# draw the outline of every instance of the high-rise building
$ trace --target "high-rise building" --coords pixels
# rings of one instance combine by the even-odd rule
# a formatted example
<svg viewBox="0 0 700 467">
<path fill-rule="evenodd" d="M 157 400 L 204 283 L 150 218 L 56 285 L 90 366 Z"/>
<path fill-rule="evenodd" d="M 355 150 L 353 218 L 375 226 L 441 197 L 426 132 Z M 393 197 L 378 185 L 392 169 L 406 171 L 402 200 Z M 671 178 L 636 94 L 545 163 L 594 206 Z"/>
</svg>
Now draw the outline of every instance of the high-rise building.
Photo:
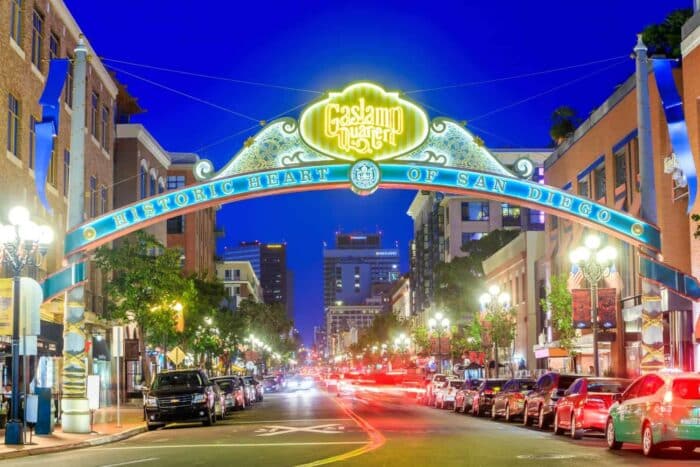
<svg viewBox="0 0 700 467">
<path fill-rule="evenodd" d="M 494 230 L 503 229 L 532 230 L 539 231 L 544 230 L 544 214 L 539 211 L 497 201 L 480 199 L 476 197 L 448 195 L 439 192 L 419 191 L 410 206 L 407 213 L 414 220 L 414 237 L 410 244 L 411 302 L 412 313 L 418 314 L 429 308 L 434 301 L 435 285 L 435 271 L 438 264 L 466 254 L 462 247 Z M 543 163 L 552 151 L 545 149 L 515 149 L 501 150 L 497 149 L 492 152 L 498 160 L 507 167 L 512 166 L 519 158 L 526 157 L 536 164 L 532 179 L 541 182 L 543 178 Z"/>
<path fill-rule="evenodd" d="M 290 298 L 290 280 L 286 257 L 286 243 L 264 243 L 257 241 L 245 241 L 234 247 L 226 247 L 222 256 L 224 260 L 248 261 L 259 278 L 263 293 L 263 301 L 268 304 L 281 303 L 285 308 L 289 317 L 293 317 L 293 303 Z"/>
<path fill-rule="evenodd" d="M 254 302 L 261 302 L 263 294 L 259 279 L 255 273 L 249 261 L 243 261 L 225 260 L 216 262 L 217 279 L 223 282 L 227 294 L 230 298 L 230 303 L 232 308 L 236 308 L 242 300 L 250 300 Z"/>
<path fill-rule="evenodd" d="M 372 295 L 372 285 L 380 283 L 391 283 L 400 277 L 399 266 L 399 249 L 381 249 L 381 234 L 336 234 L 336 248 L 324 248 L 323 254 L 324 260 L 324 306 L 359 305 Z"/>
</svg>

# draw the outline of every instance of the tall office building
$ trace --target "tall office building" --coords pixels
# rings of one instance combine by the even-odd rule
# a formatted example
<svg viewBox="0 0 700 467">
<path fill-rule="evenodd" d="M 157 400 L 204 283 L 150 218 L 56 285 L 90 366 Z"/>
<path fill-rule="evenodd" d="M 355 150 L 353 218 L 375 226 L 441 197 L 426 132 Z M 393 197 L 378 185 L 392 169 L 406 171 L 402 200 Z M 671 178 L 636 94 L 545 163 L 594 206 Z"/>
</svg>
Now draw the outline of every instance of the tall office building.
<svg viewBox="0 0 700 467">
<path fill-rule="evenodd" d="M 290 293 L 290 278 L 287 270 L 286 253 L 286 243 L 264 243 L 257 241 L 245 241 L 234 247 L 226 247 L 222 256 L 224 261 L 248 261 L 259 278 L 263 293 L 263 301 L 268 304 L 277 303 L 283 304 L 289 317 L 293 317 L 293 305 Z"/>
<path fill-rule="evenodd" d="M 355 305 L 362 304 L 372 295 L 372 285 L 380 283 L 391 283 L 400 277 L 399 266 L 399 249 L 381 249 L 381 234 L 376 234 L 336 234 L 336 248 L 324 248 L 323 254 L 324 260 L 324 303 L 326 307 L 336 305 Z"/>
</svg>

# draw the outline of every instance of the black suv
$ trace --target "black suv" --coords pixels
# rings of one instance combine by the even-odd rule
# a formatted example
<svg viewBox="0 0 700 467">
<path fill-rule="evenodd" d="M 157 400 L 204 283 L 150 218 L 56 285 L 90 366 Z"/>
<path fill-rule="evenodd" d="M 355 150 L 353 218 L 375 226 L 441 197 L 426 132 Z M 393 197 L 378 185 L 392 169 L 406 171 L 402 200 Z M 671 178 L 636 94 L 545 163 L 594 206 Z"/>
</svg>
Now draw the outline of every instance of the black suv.
<svg viewBox="0 0 700 467">
<path fill-rule="evenodd" d="M 192 369 L 190 370 L 179 370 L 162 372 L 156 375 L 150 387 L 144 394 L 144 411 L 149 431 L 164 425 L 169 422 L 192 422 L 199 421 L 208 426 L 215 423 L 219 402 L 213 384 L 202 370 Z"/>
</svg>

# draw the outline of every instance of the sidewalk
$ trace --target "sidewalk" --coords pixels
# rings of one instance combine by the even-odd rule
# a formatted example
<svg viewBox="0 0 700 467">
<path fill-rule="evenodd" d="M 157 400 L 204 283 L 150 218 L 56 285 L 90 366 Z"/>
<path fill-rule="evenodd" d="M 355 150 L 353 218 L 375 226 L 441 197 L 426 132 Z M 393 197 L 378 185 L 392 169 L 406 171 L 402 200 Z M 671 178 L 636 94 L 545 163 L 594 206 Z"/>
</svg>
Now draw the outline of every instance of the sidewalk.
<svg viewBox="0 0 700 467">
<path fill-rule="evenodd" d="M 89 434 L 81 434 L 63 433 L 60 426 L 55 427 L 52 435 L 33 435 L 30 444 L 16 446 L 4 444 L 5 429 L 0 430 L 0 460 L 5 459 L 56 452 L 104 444 L 122 440 L 146 431 L 145 425 L 143 421 L 143 410 L 132 405 L 120 409 L 121 428 L 116 425 L 116 407 L 109 407 L 96 411 L 94 417 L 93 432 Z M 29 443 L 29 432 L 27 432 L 26 442 Z"/>
</svg>

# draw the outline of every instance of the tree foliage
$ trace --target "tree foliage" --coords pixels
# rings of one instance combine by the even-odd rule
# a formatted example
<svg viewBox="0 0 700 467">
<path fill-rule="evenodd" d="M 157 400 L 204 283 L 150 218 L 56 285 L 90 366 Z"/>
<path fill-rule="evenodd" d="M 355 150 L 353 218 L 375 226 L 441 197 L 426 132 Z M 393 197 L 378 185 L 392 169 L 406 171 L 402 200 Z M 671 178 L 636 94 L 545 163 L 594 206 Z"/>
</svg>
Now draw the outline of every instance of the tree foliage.
<svg viewBox="0 0 700 467">
<path fill-rule="evenodd" d="M 570 136 L 573 134 L 579 122 L 576 111 L 572 108 L 568 106 L 560 106 L 554 110 L 551 117 L 552 121 L 550 128 L 550 136 L 555 144 L 560 144 Z"/>
<path fill-rule="evenodd" d="M 550 283 L 551 289 L 547 297 L 541 300 L 541 305 L 549 310 L 551 317 L 552 326 L 558 336 L 560 347 L 564 349 L 571 354 L 574 347 L 574 341 L 576 337 L 572 309 L 572 296 L 567 286 L 567 279 L 566 274 L 551 276 Z"/>
<path fill-rule="evenodd" d="M 145 340 L 159 342 L 172 338 L 171 331 L 174 327 L 174 311 L 171 306 L 181 298 L 182 293 L 187 287 L 187 282 L 181 275 L 180 254 L 177 250 L 165 248 L 153 235 L 140 231 L 133 235 L 125 238 L 123 242 L 112 248 L 105 246 L 98 249 L 95 256 L 95 262 L 103 273 L 112 277 L 106 282 L 105 291 L 108 298 L 107 317 L 124 322 L 135 322 L 139 330 L 142 356 L 145 356 Z M 146 358 L 142 358 L 144 379 L 150 380 L 150 367 Z"/>
<path fill-rule="evenodd" d="M 437 307 L 443 310 L 456 322 L 460 319 L 468 319 L 479 310 L 478 292 L 484 289 L 484 275 L 482 262 L 511 241 L 520 233 L 516 230 L 495 230 L 478 240 L 472 241 L 463 246 L 462 250 L 466 252 L 467 256 L 455 258 L 450 263 L 439 263 L 436 269 L 437 285 L 435 296 Z"/>
<path fill-rule="evenodd" d="M 683 25 L 693 14 L 692 9 L 678 9 L 668 14 L 662 23 L 647 26 L 643 31 L 642 36 L 643 40 L 647 47 L 649 56 L 656 55 L 663 55 L 669 58 L 681 58 L 681 30 Z"/>
</svg>

